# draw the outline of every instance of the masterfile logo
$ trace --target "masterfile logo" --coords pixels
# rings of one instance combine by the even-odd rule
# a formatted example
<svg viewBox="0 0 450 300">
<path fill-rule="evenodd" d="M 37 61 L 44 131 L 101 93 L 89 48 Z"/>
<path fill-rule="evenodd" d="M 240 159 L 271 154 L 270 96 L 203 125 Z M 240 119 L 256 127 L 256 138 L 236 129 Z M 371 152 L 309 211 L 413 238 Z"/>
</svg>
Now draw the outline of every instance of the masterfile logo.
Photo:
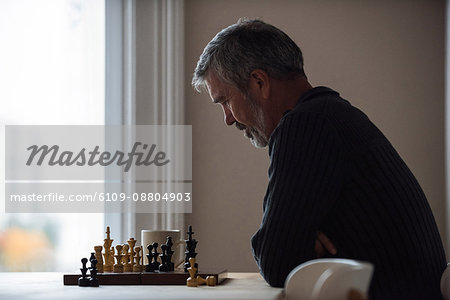
<svg viewBox="0 0 450 300">
<path fill-rule="evenodd" d="M 166 153 L 162 151 L 157 152 L 153 157 L 153 154 L 157 144 L 153 144 L 149 147 L 147 144 L 139 142 L 135 142 L 130 153 L 125 153 L 118 150 L 113 154 L 107 151 L 99 152 L 99 146 L 97 146 L 91 151 L 87 151 L 86 148 L 82 148 L 77 154 L 71 151 L 62 151 L 60 154 L 60 147 L 56 145 L 51 146 L 45 145 L 40 146 L 34 144 L 26 149 L 32 151 L 26 163 L 27 166 L 31 166 L 36 156 L 38 156 L 36 164 L 37 165 L 41 166 L 45 159 L 47 158 L 47 164 L 50 166 L 58 165 L 63 166 L 70 166 L 75 164 L 81 166 L 87 165 L 92 166 L 98 164 L 102 166 L 107 166 L 115 162 L 119 166 L 125 166 L 124 171 L 128 172 L 133 162 L 135 156 L 136 160 L 135 164 L 139 166 L 142 165 L 148 166 L 154 164 L 157 166 L 162 166 L 170 162 L 166 157 Z M 137 151 L 140 146 L 143 151 Z M 145 154 L 145 159 L 143 158 Z"/>
<path fill-rule="evenodd" d="M 192 126 L 36 126 L 16 125 L 5 127 L 6 191 L 5 212 L 14 212 L 164 212 L 191 213 L 192 187 Z"/>
<path fill-rule="evenodd" d="M 173 180 L 184 181 L 192 179 L 192 126 L 175 125 L 171 126 L 153 125 L 127 126 L 19 126 L 6 126 L 5 130 L 6 136 L 6 180 L 103 180 L 105 176 L 109 179 L 123 180 L 124 173 L 133 173 L 136 180 Z"/>
</svg>

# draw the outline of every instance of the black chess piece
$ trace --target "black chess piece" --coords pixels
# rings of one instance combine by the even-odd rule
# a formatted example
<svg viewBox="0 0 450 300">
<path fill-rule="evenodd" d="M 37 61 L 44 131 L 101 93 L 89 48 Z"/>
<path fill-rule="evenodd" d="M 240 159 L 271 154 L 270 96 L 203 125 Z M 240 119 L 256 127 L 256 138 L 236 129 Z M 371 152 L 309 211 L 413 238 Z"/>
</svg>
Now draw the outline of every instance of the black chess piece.
<svg viewBox="0 0 450 300">
<path fill-rule="evenodd" d="M 91 259 L 90 258 L 91 265 L 90 270 L 90 274 L 91 278 L 89 280 L 90 286 L 93 287 L 98 287 L 99 285 L 99 281 L 97 277 L 97 274 L 98 270 L 96 266 L 97 264 L 97 259 L 95 258 Z"/>
<path fill-rule="evenodd" d="M 167 260 L 168 256 L 167 255 L 167 246 L 166 244 L 162 244 L 161 247 L 162 253 L 159 255 L 161 259 L 161 264 L 159 267 L 159 271 L 162 272 L 168 272 L 169 270 L 169 266 Z"/>
<path fill-rule="evenodd" d="M 186 244 L 185 258 L 184 269 L 185 272 L 188 272 L 188 268 L 190 267 L 189 259 L 191 258 L 195 258 L 197 254 L 195 250 L 197 243 L 196 239 L 192 239 L 192 235 L 195 233 L 192 231 L 192 227 L 193 226 L 189 225 L 187 235 L 188 233 L 188 238 L 189 239 L 185 240 Z M 198 265 L 196 262 L 194 266 L 196 268 L 198 273 Z"/>
<path fill-rule="evenodd" d="M 166 245 L 167 247 L 167 262 L 169 269 L 169 271 L 174 271 L 174 264 L 172 261 L 172 257 L 174 253 L 174 252 L 172 249 L 173 244 L 172 237 L 168 236 L 170 237 L 167 237 Z"/>
<path fill-rule="evenodd" d="M 159 243 L 155 242 L 151 245 L 153 245 L 153 260 L 154 260 L 152 264 L 153 264 L 154 271 L 155 270 L 159 270 L 159 267 L 160 263 L 158 262 L 158 258 L 159 254 L 157 250 L 158 248 L 158 244 Z"/>
<path fill-rule="evenodd" d="M 91 257 L 90 255 L 89 262 L 93 263 L 91 262 L 93 261 L 91 260 L 96 259 L 95 254 L 95 252 L 91 252 Z"/>
<path fill-rule="evenodd" d="M 89 279 L 86 274 L 88 270 L 88 269 L 86 266 L 88 259 L 87 258 L 83 258 L 81 259 L 82 265 L 84 267 L 80 268 L 81 274 L 82 272 L 82 277 L 79 277 L 78 282 L 78 286 L 90 286 L 90 282 Z"/>
<path fill-rule="evenodd" d="M 153 251 L 153 246 L 154 245 L 150 244 L 148 245 L 147 246 L 148 254 L 146 254 L 148 260 L 148 264 L 146 265 L 145 270 L 147 272 L 155 272 L 155 270 L 156 270 L 152 261 L 153 261 L 153 254 L 152 249 Z"/>
</svg>

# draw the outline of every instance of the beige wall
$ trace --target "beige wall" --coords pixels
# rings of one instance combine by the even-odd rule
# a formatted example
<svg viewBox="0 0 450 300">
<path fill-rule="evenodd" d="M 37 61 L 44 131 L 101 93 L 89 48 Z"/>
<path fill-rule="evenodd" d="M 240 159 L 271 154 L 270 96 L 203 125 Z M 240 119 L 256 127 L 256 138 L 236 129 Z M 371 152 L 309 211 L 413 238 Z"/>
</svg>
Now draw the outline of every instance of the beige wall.
<svg viewBox="0 0 450 300">
<path fill-rule="evenodd" d="M 240 17 L 258 17 L 282 29 L 296 41 L 303 50 L 307 75 L 313 85 L 326 85 L 340 92 L 342 96 L 364 111 L 388 137 L 417 177 L 427 195 L 442 235 L 445 227 L 444 134 L 445 1 L 288 1 L 186 0 L 185 5 L 187 119 L 193 126 L 193 191 L 195 199 L 191 219 L 198 241 L 199 263 L 204 266 L 222 266 L 234 271 L 255 271 L 256 267 L 251 254 L 250 237 L 259 226 L 262 208 L 262 200 L 266 189 L 268 159 L 266 150 L 256 150 L 234 127 L 229 128 L 224 124 L 221 109 L 211 103 L 206 94 L 197 94 L 190 88 L 189 80 L 202 49 L 217 31 L 234 22 Z"/>
</svg>

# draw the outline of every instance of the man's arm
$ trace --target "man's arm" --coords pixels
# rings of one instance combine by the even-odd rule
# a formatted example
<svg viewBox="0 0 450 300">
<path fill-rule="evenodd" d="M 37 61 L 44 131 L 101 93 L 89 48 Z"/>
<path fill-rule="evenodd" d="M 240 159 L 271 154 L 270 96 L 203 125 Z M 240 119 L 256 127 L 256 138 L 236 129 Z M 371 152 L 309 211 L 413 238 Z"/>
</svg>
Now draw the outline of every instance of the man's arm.
<svg viewBox="0 0 450 300">
<path fill-rule="evenodd" d="M 338 252 L 335 246 L 327 236 L 323 233 L 319 231 L 318 233 L 317 231 L 317 235 L 315 243 L 315 248 L 316 258 L 320 258 L 324 256 L 328 253 L 334 255 Z"/>
<path fill-rule="evenodd" d="M 252 239 L 253 252 L 258 265 L 263 276 L 270 285 L 280 287 L 284 285 L 285 278 L 292 269 L 303 262 L 316 258 L 316 243 L 317 233 L 338 196 L 345 176 L 348 165 L 344 148 L 339 138 L 327 119 L 315 113 L 301 113 L 301 115 L 287 115 L 282 121 L 272 137 L 270 148 L 271 163 L 269 169 L 269 184 L 264 202 L 264 212 L 261 226 Z M 319 241 L 325 239 L 321 235 Z"/>
</svg>

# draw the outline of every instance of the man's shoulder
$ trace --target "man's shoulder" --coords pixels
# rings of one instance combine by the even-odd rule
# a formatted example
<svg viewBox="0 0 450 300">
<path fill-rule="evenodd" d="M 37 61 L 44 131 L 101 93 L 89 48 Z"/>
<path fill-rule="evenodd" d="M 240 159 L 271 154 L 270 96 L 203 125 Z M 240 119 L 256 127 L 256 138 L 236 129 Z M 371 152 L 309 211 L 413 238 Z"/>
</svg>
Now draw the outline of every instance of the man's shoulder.
<svg viewBox="0 0 450 300">
<path fill-rule="evenodd" d="M 336 117 L 341 114 L 345 114 L 358 111 L 350 103 L 350 102 L 342 98 L 338 92 L 326 87 L 320 86 L 312 89 L 303 94 L 294 108 L 285 115 L 285 118 L 298 118 L 305 114 L 314 115 L 317 117 L 323 117 L 327 118 L 331 116 Z"/>
<path fill-rule="evenodd" d="M 316 87 L 303 94 L 294 108 L 287 112 L 285 114 L 278 124 L 271 137 L 272 142 L 286 132 L 297 132 L 300 130 L 306 131 L 308 128 L 313 131 L 316 126 L 312 124 L 324 123 L 330 123 L 330 116 L 334 114 L 334 121 L 336 118 L 339 110 L 343 111 L 347 107 L 351 107 L 348 101 L 342 99 L 338 93 L 331 89 L 324 87 Z M 332 128 L 335 125 L 330 124 Z M 273 143 L 269 143 L 270 146 Z"/>
<path fill-rule="evenodd" d="M 349 101 L 346 100 L 341 97 L 338 92 L 326 87 L 321 86 L 312 89 L 306 92 L 300 99 L 297 104 L 291 112 L 294 114 L 304 112 L 308 112 L 327 115 L 331 112 L 335 112 L 341 110 L 347 110 L 353 108 Z"/>
<path fill-rule="evenodd" d="M 283 135 L 287 132 L 297 132 L 300 130 L 304 132 L 314 131 L 318 128 L 326 128 L 341 140 L 351 144 L 351 141 L 360 141 L 362 137 L 366 140 L 381 138 L 382 134 L 379 130 L 362 111 L 350 104 L 350 102 L 342 98 L 338 93 L 331 89 L 324 87 L 317 87 L 305 93 L 294 108 L 290 112 L 286 113 L 279 123 L 271 138 L 272 141 L 276 140 L 279 136 Z M 307 134 L 315 134 L 314 132 Z"/>
</svg>

